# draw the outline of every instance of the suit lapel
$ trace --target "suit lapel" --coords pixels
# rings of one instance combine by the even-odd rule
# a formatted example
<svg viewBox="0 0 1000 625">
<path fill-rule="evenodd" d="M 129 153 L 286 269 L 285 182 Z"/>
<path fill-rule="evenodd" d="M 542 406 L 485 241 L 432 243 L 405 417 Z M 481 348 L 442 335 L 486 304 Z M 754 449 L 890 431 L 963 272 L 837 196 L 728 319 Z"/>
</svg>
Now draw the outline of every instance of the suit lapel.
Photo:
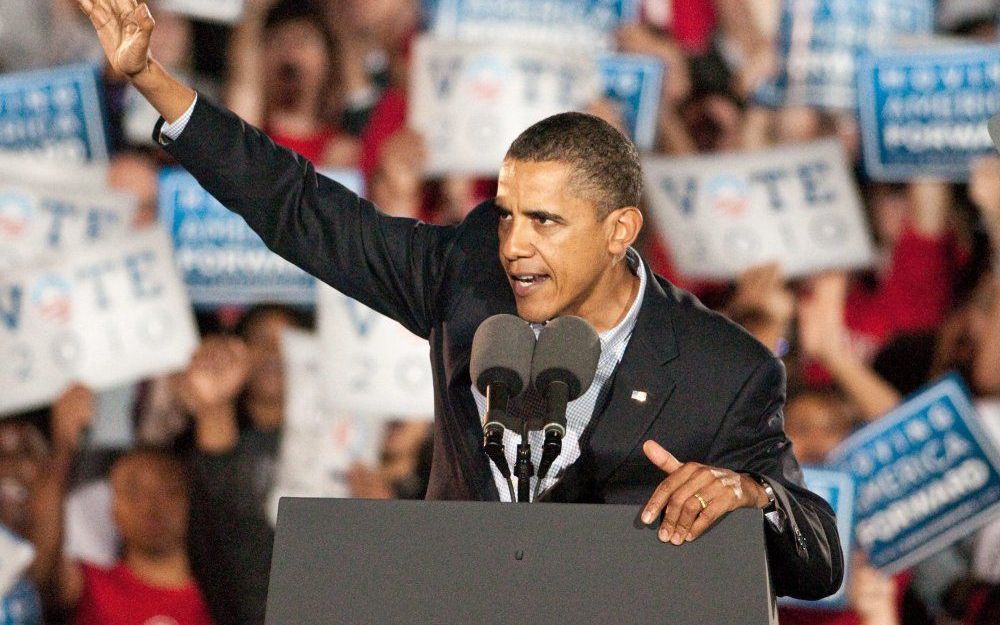
<svg viewBox="0 0 1000 625">
<path fill-rule="evenodd" d="M 675 388 L 675 382 L 668 374 L 666 364 L 678 355 L 670 309 L 670 297 L 662 288 L 646 263 L 647 287 L 632 337 L 611 381 L 610 396 L 603 409 L 596 415 L 589 442 L 596 463 L 594 476 L 598 482 L 605 481 L 640 443 Z"/>
</svg>

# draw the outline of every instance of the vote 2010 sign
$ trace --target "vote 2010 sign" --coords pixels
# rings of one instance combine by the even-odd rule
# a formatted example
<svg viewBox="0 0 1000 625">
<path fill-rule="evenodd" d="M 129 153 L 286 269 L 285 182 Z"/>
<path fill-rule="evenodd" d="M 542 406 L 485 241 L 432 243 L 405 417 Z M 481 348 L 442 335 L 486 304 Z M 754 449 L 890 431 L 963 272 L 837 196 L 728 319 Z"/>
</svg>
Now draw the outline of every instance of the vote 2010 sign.
<svg viewBox="0 0 1000 625">
<path fill-rule="evenodd" d="M 277 518 L 278 501 L 282 497 L 350 497 L 351 493 L 347 473 L 357 462 L 373 467 L 378 461 L 384 421 L 329 408 L 322 362 L 325 357 L 319 337 L 312 333 L 289 329 L 283 332 L 281 348 L 285 374 L 285 415 L 282 427 L 281 447 L 274 485 L 269 497 L 269 509 L 272 522 Z"/>
<path fill-rule="evenodd" d="M 817 601 L 808 601 L 784 597 L 778 599 L 781 604 L 808 608 L 841 610 L 847 608 L 847 599 L 848 577 L 850 573 L 850 560 L 853 528 L 855 491 L 853 478 L 848 473 L 815 467 L 802 467 L 804 483 L 808 489 L 821 497 L 830 505 L 834 512 L 844 560 L 845 572 L 844 581 L 839 589 L 833 595 Z"/>
<path fill-rule="evenodd" d="M 887 574 L 893 574 L 912 565 L 970 534 L 1000 514 L 1000 455 L 981 427 L 967 390 L 958 375 L 951 374 L 921 391 L 888 414 L 849 437 L 832 453 L 832 463 L 840 469 L 852 473 L 857 486 L 854 538 L 859 548 L 866 552 L 870 563 Z"/>
<path fill-rule="evenodd" d="M 61 250 L 76 248 L 121 235 L 131 230 L 137 203 L 133 196 L 104 189 L 73 188 L 49 184 L 26 184 L 0 174 L 0 270 L 5 270 L 34 261 Z"/>
<path fill-rule="evenodd" d="M 322 363 L 327 405 L 332 409 L 350 414 L 390 418 L 432 418 L 434 409 L 434 394 L 428 342 L 411 333 L 398 323 L 325 285 L 319 285 L 317 302 L 318 326 L 323 355 Z"/>
<path fill-rule="evenodd" d="M 747 153 L 723 154 L 679 158 L 652 156 L 643 159 L 645 187 L 655 225 L 666 240 L 680 272 L 689 277 L 703 279 L 732 279 L 748 267 L 773 261 L 780 262 L 787 277 L 803 276 L 828 269 L 866 267 L 872 263 L 874 254 L 864 215 L 841 145 L 834 139 Z"/>
<path fill-rule="evenodd" d="M 934 3 L 930 0 L 784 0 L 777 44 L 778 53 L 782 61 L 779 75 L 758 94 L 759 99 L 770 105 L 808 105 L 840 109 L 854 109 L 858 102 L 856 87 L 856 68 L 859 57 L 869 49 L 890 43 L 898 36 L 928 34 L 933 30 Z"/>
<path fill-rule="evenodd" d="M 240 216 L 228 210 L 199 185 L 192 175 L 179 168 L 166 169 L 160 176 L 159 201 L 161 219 L 173 238 L 177 265 L 183 276 L 190 297 L 195 305 L 248 304 L 259 302 L 282 302 L 290 304 L 312 306 L 315 300 L 315 279 L 291 263 L 270 251 L 259 237 Z M 360 192 L 360 174 L 350 171 L 326 171 L 327 175 L 344 184 L 353 191 Z"/>
<path fill-rule="evenodd" d="M 227 24 L 233 24 L 237 22 L 243 13 L 244 7 L 244 0 L 160 0 L 159 8 L 184 15 L 194 19 Z"/>
<path fill-rule="evenodd" d="M 410 124 L 423 135 L 428 147 L 428 172 L 432 174 L 459 173 L 495 176 L 511 142 L 528 126 L 555 113 L 580 109 L 599 98 L 603 92 L 603 83 L 594 57 L 578 50 L 569 55 L 558 48 L 503 44 L 484 44 L 422 37 L 415 43 L 410 84 Z"/>
<path fill-rule="evenodd" d="M 423 0 L 424 13 L 427 18 L 427 30 L 437 37 L 459 39 L 480 43 L 499 40 L 548 45 L 561 45 L 613 49 L 615 45 L 614 32 L 621 24 L 635 21 L 638 17 L 640 0 L 505 0 L 501 2 L 494 0 Z"/>
<path fill-rule="evenodd" d="M 97 80 L 98 69 L 91 65 L 76 65 L 0 76 L 0 150 L 26 152 L 71 162 L 107 160 L 108 150 Z"/>
<path fill-rule="evenodd" d="M 930 176 L 959 181 L 967 180 L 972 159 L 992 153 L 994 148 L 987 127 L 989 118 L 1000 111 L 1000 45 L 968 45 L 943 47 L 938 43 L 926 48 L 883 50 L 872 53 L 862 60 L 859 72 L 860 114 L 866 170 L 876 179 L 891 181 L 906 181 L 918 176 Z"/>
<path fill-rule="evenodd" d="M 71 382 L 79 381 L 99 391 L 185 366 L 198 341 L 193 315 L 172 262 L 170 240 L 159 228 L 151 227 L 98 247 L 64 253 L 41 263 L 0 274 L 0 395 L 0 415 L 49 403 Z"/>
</svg>

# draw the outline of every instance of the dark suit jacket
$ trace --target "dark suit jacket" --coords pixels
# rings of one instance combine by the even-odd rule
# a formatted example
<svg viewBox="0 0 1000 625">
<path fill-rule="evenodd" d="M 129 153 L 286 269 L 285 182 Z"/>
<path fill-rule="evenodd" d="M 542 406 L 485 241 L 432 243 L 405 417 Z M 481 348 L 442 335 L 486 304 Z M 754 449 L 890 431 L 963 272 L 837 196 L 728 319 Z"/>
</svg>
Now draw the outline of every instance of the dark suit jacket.
<svg viewBox="0 0 1000 625">
<path fill-rule="evenodd" d="M 434 499 L 497 500 L 498 495 L 481 442 L 484 431 L 470 389 L 470 348 L 476 327 L 491 314 L 516 313 L 513 295 L 498 258 L 497 214 L 490 201 L 475 209 L 460 226 L 443 227 L 382 215 L 372 204 L 317 173 L 308 161 L 278 146 L 259 131 L 200 97 L 186 130 L 165 148 L 221 203 L 245 218 L 271 249 L 333 287 L 393 319 L 429 341 L 436 392 L 434 454 L 428 497 Z M 554 501 L 644 504 L 665 475 L 645 458 L 640 444 L 652 437 L 683 461 L 694 461 L 763 476 L 773 485 L 784 519 L 780 529 L 767 528 L 768 553 L 777 593 L 813 599 L 836 591 L 843 576 L 842 554 L 832 512 L 825 502 L 802 487 L 801 473 L 783 431 L 784 367 L 768 350 L 732 322 L 702 306 L 694 297 L 651 273 L 633 336 L 614 376 L 607 402 L 597 411 L 581 445 L 581 456 L 547 497 Z M 647 392 L 644 404 L 631 399 L 633 389 Z"/>
</svg>

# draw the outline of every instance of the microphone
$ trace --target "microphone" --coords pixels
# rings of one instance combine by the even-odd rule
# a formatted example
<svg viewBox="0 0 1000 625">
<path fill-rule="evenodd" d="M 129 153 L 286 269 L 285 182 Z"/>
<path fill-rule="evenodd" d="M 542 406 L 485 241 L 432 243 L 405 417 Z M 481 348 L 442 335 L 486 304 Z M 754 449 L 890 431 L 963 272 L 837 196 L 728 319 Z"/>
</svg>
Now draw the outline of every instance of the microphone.
<svg viewBox="0 0 1000 625">
<path fill-rule="evenodd" d="M 561 444 L 566 432 L 566 414 L 567 404 L 584 394 L 593 382 L 601 353 L 601 344 L 598 334 L 583 318 L 572 316 L 564 316 L 549 322 L 541 331 L 536 344 L 531 365 L 531 382 L 545 399 L 545 412 L 541 429 L 545 434 L 542 457 L 539 464 L 538 481 L 539 486 L 554 461 L 561 452 Z"/>
<path fill-rule="evenodd" d="M 470 374 L 477 388 L 486 398 L 486 413 L 484 417 L 484 451 L 507 481 L 511 492 L 511 500 L 515 502 L 509 466 L 504 453 L 503 434 L 507 428 L 520 429 L 522 424 L 517 423 L 508 413 L 509 401 L 523 392 L 530 378 L 532 355 L 535 347 L 536 337 L 529 325 L 518 317 L 506 313 L 490 317 L 480 324 L 474 335 L 470 360 Z"/>
<path fill-rule="evenodd" d="M 991 118 L 988 124 L 989 133 L 998 151 L 1000 151 L 1000 113 Z"/>
</svg>

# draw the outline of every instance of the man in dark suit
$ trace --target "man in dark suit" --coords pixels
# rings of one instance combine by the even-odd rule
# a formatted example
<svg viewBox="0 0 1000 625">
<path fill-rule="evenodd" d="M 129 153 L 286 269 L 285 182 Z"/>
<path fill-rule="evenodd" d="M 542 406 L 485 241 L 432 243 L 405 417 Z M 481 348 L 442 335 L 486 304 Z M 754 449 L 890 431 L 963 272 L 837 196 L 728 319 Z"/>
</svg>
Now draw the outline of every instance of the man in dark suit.
<svg viewBox="0 0 1000 625">
<path fill-rule="evenodd" d="M 807 598 L 823 597 L 838 589 L 844 570 L 833 514 L 825 502 L 802 487 L 801 475 L 783 431 L 784 371 L 781 362 L 745 332 L 648 270 L 631 248 L 643 222 L 638 206 L 642 180 L 635 148 L 618 132 L 590 115 L 562 114 L 530 127 L 511 147 L 500 173 L 497 199 L 475 209 L 461 225 L 443 228 L 387 216 L 340 185 L 315 173 L 312 165 L 171 78 L 147 52 L 153 22 L 147 8 L 130 0 L 77 0 L 93 22 L 113 67 L 126 75 L 163 116 L 154 135 L 221 203 L 242 216 L 273 250 L 349 296 L 394 319 L 430 342 L 436 401 L 434 456 L 429 498 L 495 500 L 501 496 L 482 444 L 481 414 L 468 371 L 474 330 L 489 316 L 510 312 L 538 325 L 560 315 L 581 315 L 601 334 L 604 353 L 612 356 L 599 368 L 597 388 L 579 414 L 579 428 L 568 438 L 572 460 L 545 494 L 546 500 L 644 504 L 643 519 L 660 525 L 659 538 L 677 545 L 695 539 L 726 513 L 741 507 L 765 509 L 768 552 L 777 593 Z"/>
</svg>

